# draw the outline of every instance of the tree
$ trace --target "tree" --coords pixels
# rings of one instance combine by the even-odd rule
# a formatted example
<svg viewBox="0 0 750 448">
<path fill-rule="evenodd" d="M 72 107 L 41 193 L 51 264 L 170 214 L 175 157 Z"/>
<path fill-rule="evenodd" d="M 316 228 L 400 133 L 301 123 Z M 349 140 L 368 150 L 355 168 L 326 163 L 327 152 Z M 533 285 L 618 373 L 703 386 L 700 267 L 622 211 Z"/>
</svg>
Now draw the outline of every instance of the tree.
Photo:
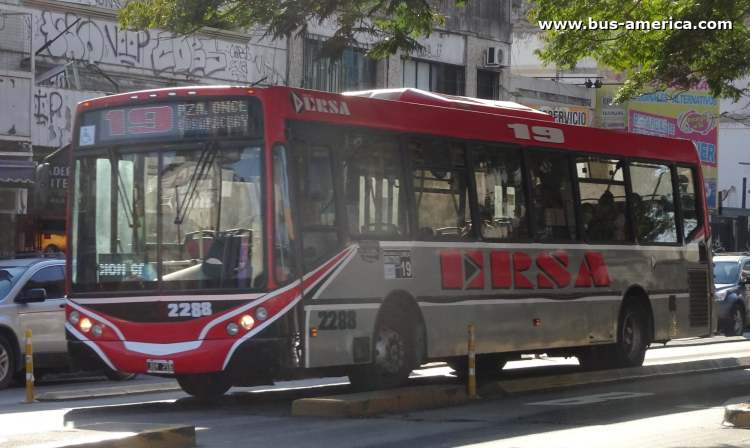
<svg viewBox="0 0 750 448">
<path fill-rule="evenodd" d="M 133 30 L 161 27 L 180 35 L 193 34 L 205 27 L 240 29 L 259 28 L 265 30 L 265 35 L 276 38 L 287 37 L 306 31 L 308 22 L 335 19 L 338 29 L 333 37 L 324 43 L 321 56 L 339 58 L 347 46 L 355 43 L 357 34 L 369 35 L 374 41 L 367 55 L 373 58 L 380 58 L 395 54 L 399 49 L 409 53 L 423 48 L 416 39 L 421 36 L 429 36 L 436 25 L 445 25 L 445 17 L 434 10 L 427 0 L 132 0 L 117 14 L 122 27 Z M 437 0 L 454 2 L 458 6 L 463 6 L 466 0 Z"/>
<path fill-rule="evenodd" d="M 735 100 L 750 94 L 750 89 L 733 86 L 733 81 L 750 75 L 750 32 L 745 24 L 750 18 L 750 0 L 535 0 L 536 6 L 529 11 L 528 18 L 533 24 L 548 21 L 581 21 L 586 28 L 547 31 L 543 36 L 545 47 L 536 51 L 544 63 L 555 63 L 561 69 L 574 69 L 577 61 L 590 56 L 600 64 L 620 71 L 629 70 L 628 79 L 616 95 L 615 101 L 622 102 L 647 91 L 664 90 L 670 88 L 687 89 L 705 81 L 712 95 Z M 709 30 L 695 29 L 701 21 L 727 21 L 731 23 L 731 30 Z M 650 31 L 631 29 L 618 25 L 627 21 L 638 22 L 650 22 Z M 688 21 L 692 29 L 676 29 L 677 22 L 683 28 Z M 658 25 L 659 30 L 652 26 L 655 21 L 668 23 Z M 612 21 L 618 24 L 613 30 Z"/>
</svg>

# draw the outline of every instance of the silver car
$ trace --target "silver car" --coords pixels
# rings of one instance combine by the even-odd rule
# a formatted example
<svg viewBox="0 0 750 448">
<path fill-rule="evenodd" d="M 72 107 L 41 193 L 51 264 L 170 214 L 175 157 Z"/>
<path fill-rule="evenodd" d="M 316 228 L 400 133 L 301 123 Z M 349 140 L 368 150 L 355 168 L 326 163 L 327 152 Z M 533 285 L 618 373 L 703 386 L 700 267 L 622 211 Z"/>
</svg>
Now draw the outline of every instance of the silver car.
<svg viewBox="0 0 750 448">
<path fill-rule="evenodd" d="M 25 377 L 26 330 L 32 331 L 35 372 L 62 371 L 70 370 L 65 331 L 65 260 L 60 258 L 43 258 L 39 255 L 32 258 L 19 258 L 7 260 L 0 260 L 0 390 L 6 388 L 14 377 L 21 382 Z M 124 380 L 134 378 L 134 374 L 110 371 L 103 373 L 113 380 Z"/>
</svg>

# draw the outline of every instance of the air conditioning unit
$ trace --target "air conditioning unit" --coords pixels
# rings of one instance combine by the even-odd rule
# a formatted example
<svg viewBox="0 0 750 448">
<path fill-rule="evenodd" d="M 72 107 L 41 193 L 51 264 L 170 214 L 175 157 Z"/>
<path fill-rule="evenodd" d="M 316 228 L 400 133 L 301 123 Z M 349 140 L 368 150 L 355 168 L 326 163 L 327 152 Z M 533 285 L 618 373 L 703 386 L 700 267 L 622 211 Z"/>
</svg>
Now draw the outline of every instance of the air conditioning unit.
<svg viewBox="0 0 750 448">
<path fill-rule="evenodd" d="M 485 53 L 485 67 L 506 67 L 509 65 L 508 62 L 509 54 L 503 48 L 499 47 L 488 47 Z"/>
</svg>

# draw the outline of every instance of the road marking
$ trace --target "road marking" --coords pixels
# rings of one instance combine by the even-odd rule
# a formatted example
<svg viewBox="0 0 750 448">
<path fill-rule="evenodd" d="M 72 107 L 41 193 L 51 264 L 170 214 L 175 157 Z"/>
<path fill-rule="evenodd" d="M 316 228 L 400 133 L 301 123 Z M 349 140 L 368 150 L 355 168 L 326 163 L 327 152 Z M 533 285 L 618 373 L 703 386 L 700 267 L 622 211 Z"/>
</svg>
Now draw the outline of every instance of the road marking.
<svg viewBox="0 0 750 448">
<path fill-rule="evenodd" d="M 539 402 L 532 403 L 528 403 L 525 405 L 537 405 L 560 406 L 585 405 L 590 404 L 599 403 L 611 400 L 627 399 L 655 395 L 652 393 L 642 393 L 620 392 L 613 392 L 611 393 L 591 395 Z"/>
</svg>

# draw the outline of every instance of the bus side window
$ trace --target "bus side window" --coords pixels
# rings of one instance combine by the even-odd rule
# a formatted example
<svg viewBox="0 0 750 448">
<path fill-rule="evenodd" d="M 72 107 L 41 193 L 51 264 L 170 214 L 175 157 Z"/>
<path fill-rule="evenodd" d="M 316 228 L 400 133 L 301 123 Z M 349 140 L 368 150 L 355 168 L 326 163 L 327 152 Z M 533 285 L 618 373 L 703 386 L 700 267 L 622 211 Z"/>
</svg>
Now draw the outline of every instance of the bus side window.
<svg viewBox="0 0 750 448">
<path fill-rule="evenodd" d="M 579 156 L 576 161 L 577 174 L 579 181 L 579 188 L 584 232 L 587 241 L 591 243 L 621 241 L 632 241 L 629 222 L 629 214 L 624 173 L 625 163 L 620 159 L 615 159 L 593 156 Z"/>
<path fill-rule="evenodd" d="M 399 147 L 399 139 L 395 137 L 351 132 L 345 135 L 341 152 L 342 173 L 346 206 L 347 225 L 349 234 L 355 237 L 360 236 L 374 237 L 383 236 L 403 236 L 408 234 L 408 214 Z"/>
<path fill-rule="evenodd" d="M 676 243 L 677 239 L 674 204 L 674 192 L 670 166 L 652 163 L 632 162 L 630 166 L 630 175 L 632 186 L 632 198 L 635 215 L 635 224 L 638 242 L 642 244 L 655 243 Z"/>
<path fill-rule="evenodd" d="M 463 144 L 429 139 L 413 139 L 408 143 L 412 159 L 414 188 L 420 238 L 431 240 L 438 239 L 474 239 L 474 234 L 471 222 L 468 194 L 468 170 L 465 163 L 464 148 Z"/>
<path fill-rule="evenodd" d="M 273 151 L 274 207 L 274 257 L 275 277 L 276 283 L 284 283 L 297 275 L 296 257 L 294 255 L 294 244 L 297 234 L 294 227 L 291 212 L 290 188 L 289 169 L 287 161 L 287 154 L 283 146 L 274 146 Z"/>
<path fill-rule="evenodd" d="M 689 167 L 677 167 L 678 190 L 680 197 L 680 205 L 682 224 L 685 244 L 691 242 L 697 232 L 701 228 L 700 223 L 700 218 L 698 214 L 699 206 L 697 202 L 698 198 L 695 192 L 695 182 L 693 169 Z"/>
<path fill-rule="evenodd" d="M 473 160 L 476 183 L 476 194 L 478 205 L 482 236 L 487 239 L 508 238 L 529 238 L 529 231 L 520 150 L 512 147 L 482 145 L 473 147 Z"/>
<path fill-rule="evenodd" d="M 533 150 L 529 152 L 529 162 L 534 212 L 534 221 L 536 225 L 536 237 L 542 240 L 577 240 L 577 229 L 569 164 L 569 156 L 565 154 Z"/>
</svg>

